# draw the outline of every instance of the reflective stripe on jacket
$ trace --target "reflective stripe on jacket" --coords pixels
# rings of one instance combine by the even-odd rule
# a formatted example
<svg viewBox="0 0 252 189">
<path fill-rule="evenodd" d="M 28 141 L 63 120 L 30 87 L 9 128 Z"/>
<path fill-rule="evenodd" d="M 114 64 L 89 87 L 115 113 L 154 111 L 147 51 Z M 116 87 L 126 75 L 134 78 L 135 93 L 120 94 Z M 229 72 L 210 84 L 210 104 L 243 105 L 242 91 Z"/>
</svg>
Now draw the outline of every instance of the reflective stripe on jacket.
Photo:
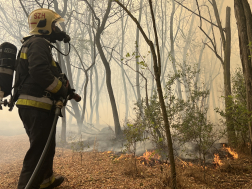
<svg viewBox="0 0 252 189">
<path fill-rule="evenodd" d="M 13 75 L 14 70 L 8 68 L 0 67 L 0 73 L 8 74 L 9 75 Z"/>
<path fill-rule="evenodd" d="M 19 98 L 16 104 L 18 106 L 29 106 L 37 108 L 39 108 L 47 110 L 51 110 L 53 103 L 54 102 L 50 99 L 46 97 L 36 97 L 28 95 L 21 94 L 19 97 Z"/>
</svg>

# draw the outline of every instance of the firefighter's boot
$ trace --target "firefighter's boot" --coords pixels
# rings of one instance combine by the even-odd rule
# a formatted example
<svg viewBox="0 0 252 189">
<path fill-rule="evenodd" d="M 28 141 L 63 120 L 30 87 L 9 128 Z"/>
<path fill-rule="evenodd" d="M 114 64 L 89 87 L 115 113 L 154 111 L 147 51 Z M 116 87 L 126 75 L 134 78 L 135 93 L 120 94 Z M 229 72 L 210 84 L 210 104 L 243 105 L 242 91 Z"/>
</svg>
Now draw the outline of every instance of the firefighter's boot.
<svg viewBox="0 0 252 189">
<path fill-rule="evenodd" d="M 52 189 L 59 186 L 63 183 L 64 179 L 64 177 L 62 176 L 57 176 L 55 177 L 53 176 L 49 178 L 44 180 L 42 184 L 40 185 L 40 189 Z"/>
</svg>

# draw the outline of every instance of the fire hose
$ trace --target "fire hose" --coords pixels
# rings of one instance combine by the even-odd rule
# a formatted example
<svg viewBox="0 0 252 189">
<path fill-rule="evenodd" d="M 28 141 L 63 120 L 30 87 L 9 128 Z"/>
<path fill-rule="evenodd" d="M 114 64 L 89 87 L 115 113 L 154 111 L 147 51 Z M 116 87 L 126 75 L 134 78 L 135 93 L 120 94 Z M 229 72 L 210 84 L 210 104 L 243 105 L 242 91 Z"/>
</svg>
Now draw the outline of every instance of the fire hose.
<svg viewBox="0 0 252 189">
<path fill-rule="evenodd" d="M 25 189 L 31 189 L 32 187 L 32 185 L 39 172 L 40 168 L 44 161 L 46 156 L 47 156 L 48 152 L 49 149 L 53 138 L 53 133 L 55 132 L 58 119 L 61 113 L 61 109 L 67 101 L 69 99 L 69 95 L 67 100 L 61 97 L 60 97 L 56 103 L 55 115 L 54 118 L 51 130 L 45 146 L 40 158 L 26 186 Z M 72 98 L 77 102 L 78 102 L 82 99 L 81 98 L 78 94 L 74 93 L 72 93 Z"/>
</svg>

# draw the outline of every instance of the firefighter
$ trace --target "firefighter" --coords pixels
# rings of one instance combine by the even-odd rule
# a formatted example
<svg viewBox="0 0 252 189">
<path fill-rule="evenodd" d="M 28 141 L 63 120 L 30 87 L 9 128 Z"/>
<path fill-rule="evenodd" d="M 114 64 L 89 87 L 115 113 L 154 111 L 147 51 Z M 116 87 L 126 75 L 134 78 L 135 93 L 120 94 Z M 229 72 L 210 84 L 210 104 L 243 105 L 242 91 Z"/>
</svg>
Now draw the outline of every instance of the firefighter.
<svg viewBox="0 0 252 189">
<path fill-rule="evenodd" d="M 22 42 L 22 46 L 17 57 L 16 72 L 14 91 L 15 97 L 14 101 L 17 100 L 16 105 L 18 108 L 19 115 L 22 121 L 30 142 L 30 147 L 25 156 L 23 161 L 23 165 L 18 183 L 18 189 L 24 189 L 28 182 L 36 166 L 44 148 L 50 132 L 53 123 L 54 115 L 53 104 L 58 97 L 66 98 L 70 89 L 66 86 L 62 85 L 62 82 L 58 79 L 61 71 L 58 64 L 53 59 L 51 49 L 56 40 L 60 41 L 69 42 L 71 38 L 66 33 L 61 30 L 59 23 L 65 21 L 60 15 L 49 9 L 41 8 L 31 12 L 28 18 L 29 30 L 30 36 L 23 38 Z M 54 134 L 54 138 L 49 150 L 49 151 L 39 172 L 39 176 L 34 180 L 32 188 L 37 189 L 49 189 L 57 187 L 64 181 L 64 177 L 60 176 L 54 176 L 53 169 L 53 162 L 55 151 L 55 132 Z"/>
</svg>

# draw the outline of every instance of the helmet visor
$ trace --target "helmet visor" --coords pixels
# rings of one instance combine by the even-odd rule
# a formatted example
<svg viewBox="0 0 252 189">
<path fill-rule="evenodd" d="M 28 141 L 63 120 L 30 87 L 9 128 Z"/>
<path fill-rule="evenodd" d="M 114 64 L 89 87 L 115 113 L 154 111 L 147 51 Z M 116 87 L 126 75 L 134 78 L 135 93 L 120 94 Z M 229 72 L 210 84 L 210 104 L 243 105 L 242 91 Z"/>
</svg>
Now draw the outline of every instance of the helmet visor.
<svg viewBox="0 0 252 189">
<path fill-rule="evenodd" d="M 62 28 L 60 24 L 60 23 L 64 22 L 64 19 L 62 18 L 60 18 L 56 20 L 52 23 L 52 27 L 56 33 L 58 33 L 64 30 Z"/>
</svg>

